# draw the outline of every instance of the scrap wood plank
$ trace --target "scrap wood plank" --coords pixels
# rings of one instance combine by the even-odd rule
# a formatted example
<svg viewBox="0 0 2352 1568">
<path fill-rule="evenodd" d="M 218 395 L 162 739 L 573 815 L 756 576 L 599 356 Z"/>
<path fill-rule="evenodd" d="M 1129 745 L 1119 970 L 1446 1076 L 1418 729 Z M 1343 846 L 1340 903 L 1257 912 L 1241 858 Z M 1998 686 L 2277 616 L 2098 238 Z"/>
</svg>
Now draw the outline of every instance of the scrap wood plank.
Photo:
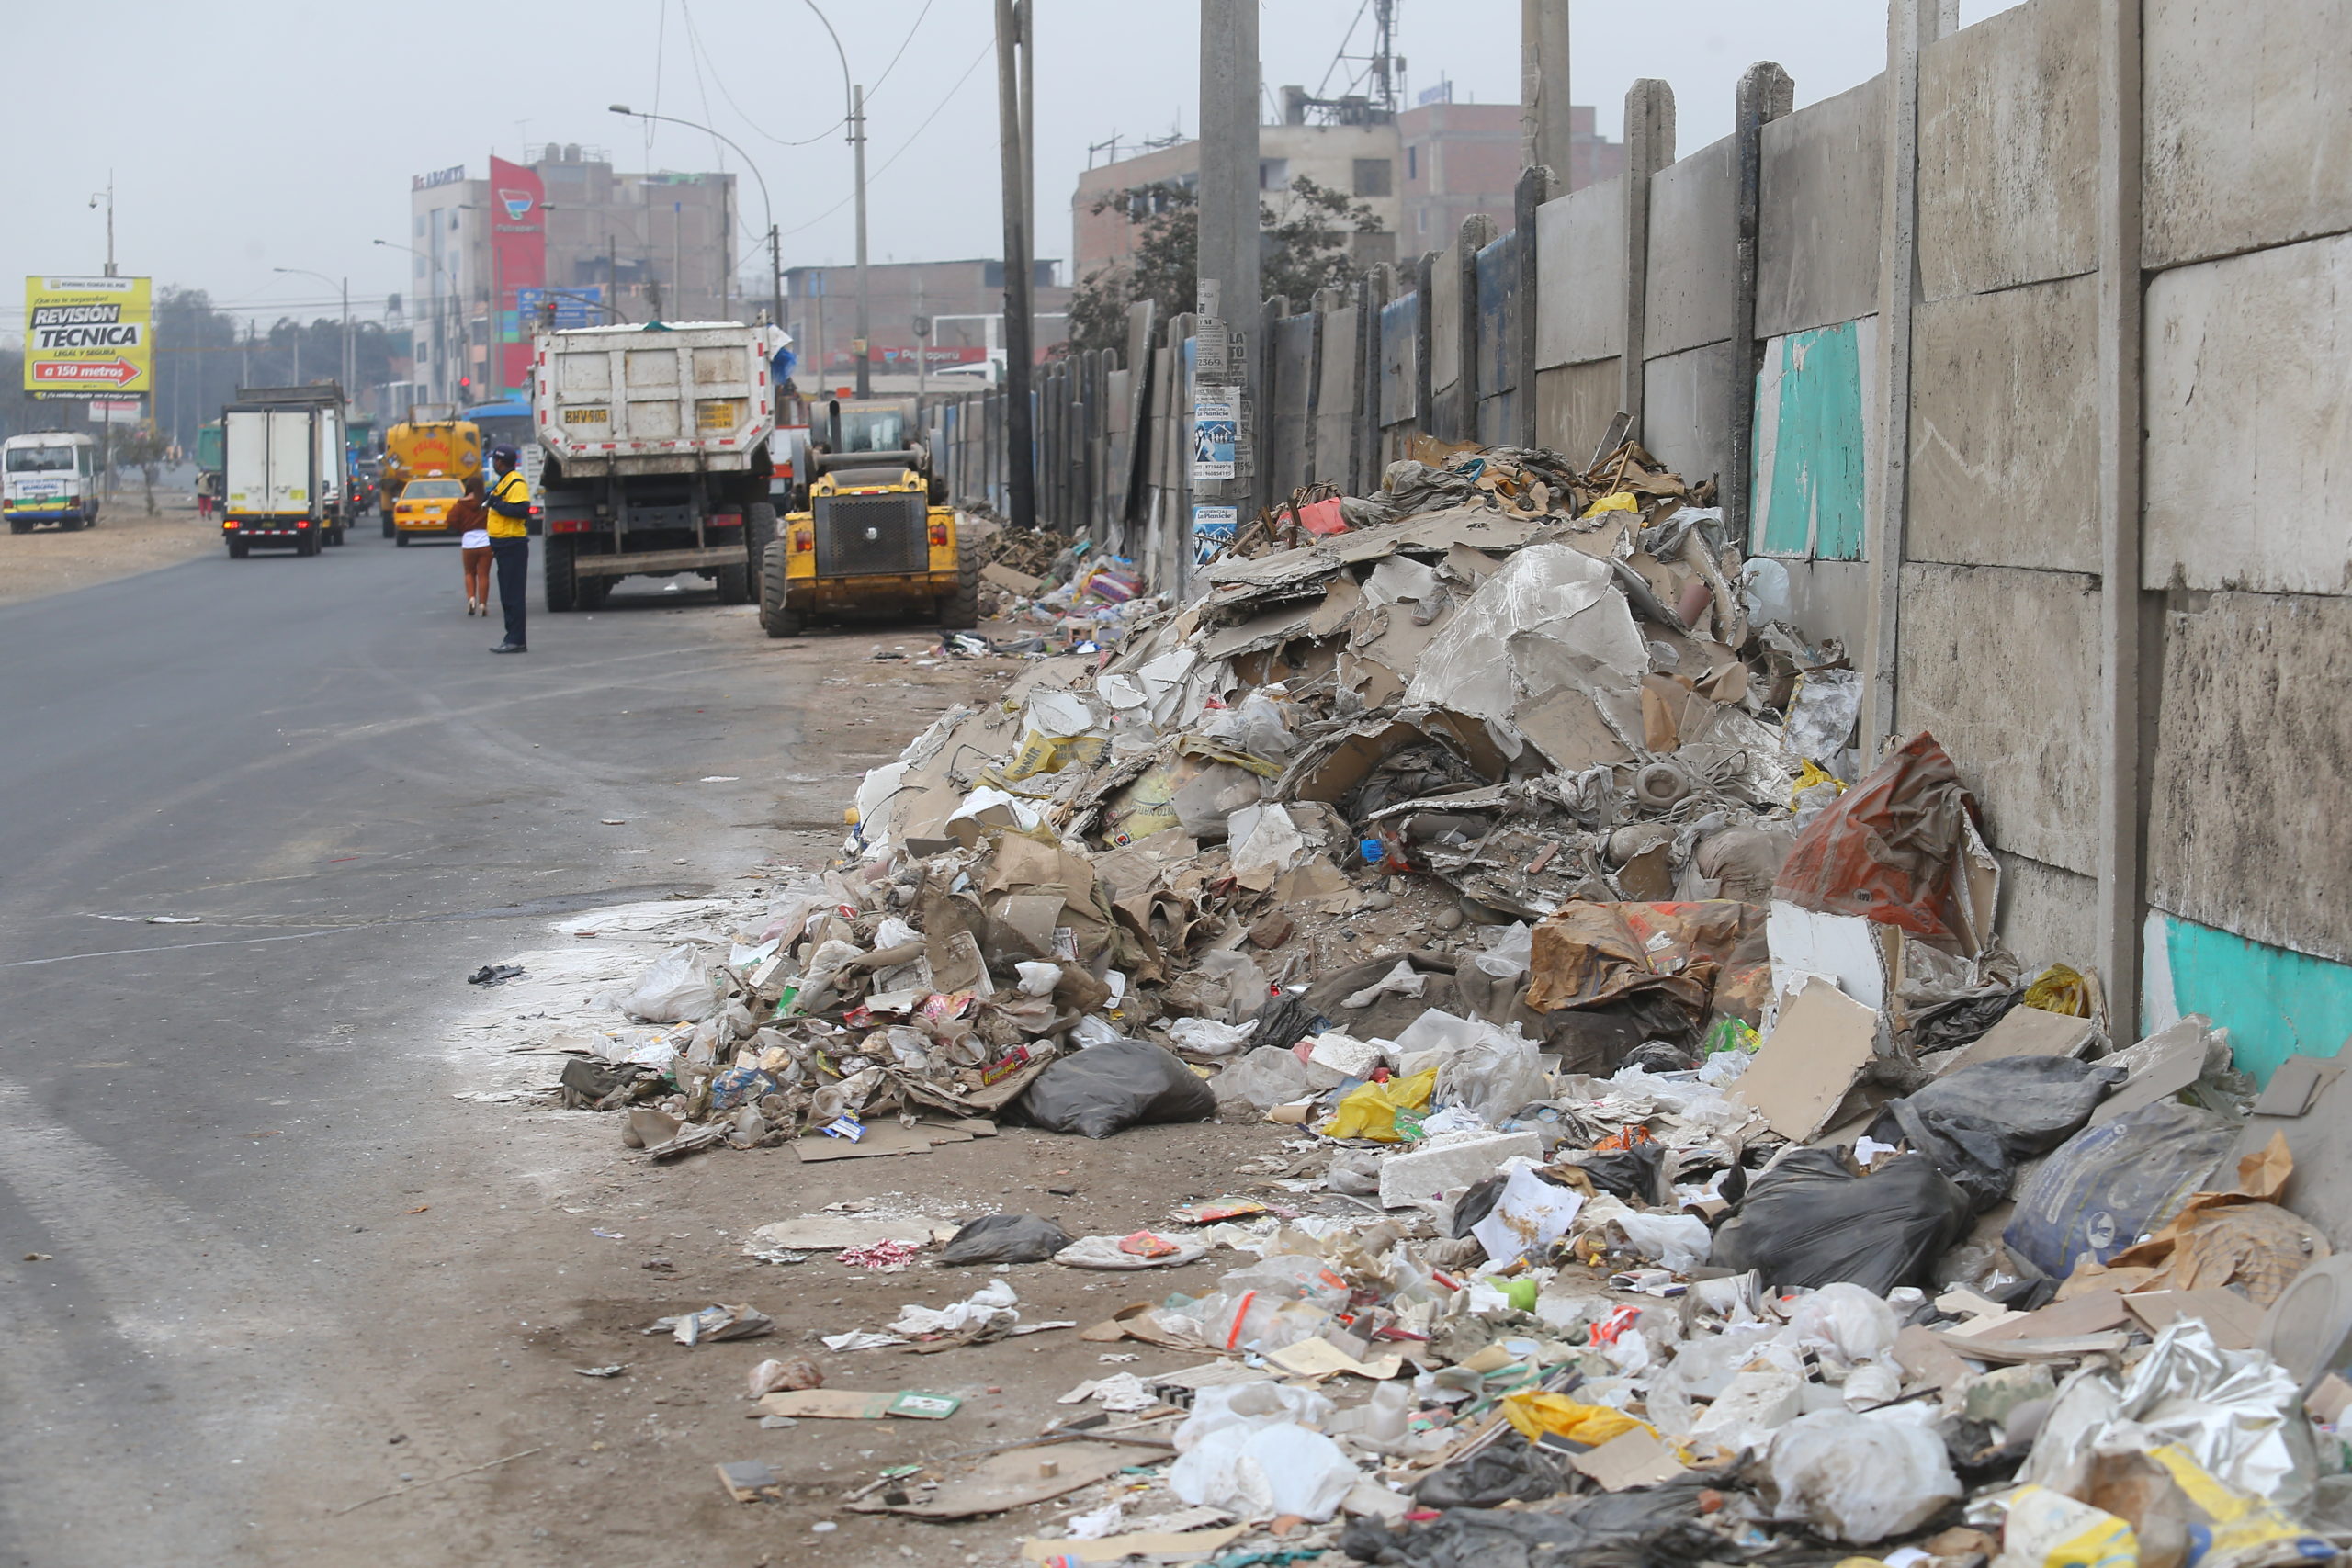
<svg viewBox="0 0 2352 1568">
<path fill-rule="evenodd" d="M 943 1484 L 922 1500 L 892 1504 L 870 1498 L 848 1505 L 854 1512 L 888 1512 L 922 1518 L 952 1519 L 998 1513 L 1046 1501 L 1105 1480 L 1137 1461 L 1135 1445 L 1081 1441 L 1027 1447 L 1001 1453 L 982 1461 L 962 1479 Z"/>
</svg>

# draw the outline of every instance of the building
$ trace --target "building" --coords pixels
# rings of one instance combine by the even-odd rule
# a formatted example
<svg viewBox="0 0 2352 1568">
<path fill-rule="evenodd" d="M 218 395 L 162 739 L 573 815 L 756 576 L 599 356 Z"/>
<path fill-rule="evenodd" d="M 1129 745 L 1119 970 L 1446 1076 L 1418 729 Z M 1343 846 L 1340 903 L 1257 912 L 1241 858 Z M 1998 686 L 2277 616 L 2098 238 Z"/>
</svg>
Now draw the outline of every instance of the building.
<svg viewBox="0 0 2352 1568">
<path fill-rule="evenodd" d="M 929 363 L 932 369 L 982 362 L 1001 352 L 1004 268 L 999 258 L 874 264 L 867 267 L 869 355 L 876 374 L 912 377 L 919 343 L 918 320 L 931 328 Z M 792 266 L 785 271 L 786 319 L 804 367 L 797 378 L 805 388 L 842 384 L 855 366 L 857 268 L 847 266 Z M 1033 262 L 1033 309 L 1035 319 L 1035 346 L 1040 353 L 1065 341 L 1070 288 L 1059 279 L 1060 261 L 1042 259 Z"/>
<path fill-rule="evenodd" d="M 1302 176 L 1370 206 L 1383 232 L 1355 236 L 1352 246 L 1359 265 L 1409 259 L 1446 243 L 1465 216 L 1482 210 L 1510 228 L 1521 152 L 1518 105 L 1455 105 L 1443 86 L 1413 108 L 1390 113 L 1352 99 L 1324 107 L 1295 86 L 1283 88 L 1285 123 L 1261 126 L 1261 185 L 1267 204 L 1279 212 L 1282 194 Z M 1133 254 L 1136 230 L 1131 216 L 1114 206 L 1096 212 L 1096 204 L 1115 192 L 1161 182 L 1193 187 L 1200 173 L 1198 141 L 1185 139 L 1162 144 L 1109 161 L 1084 171 L 1072 198 L 1074 278 L 1081 280 Z M 1611 176 L 1623 169 L 1623 147 L 1594 133 L 1592 108 L 1572 108 L 1575 146 L 1566 188 L 1573 190 Z M 1336 107 L 1329 124 L 1309 122 L 1311 109 Z"/>
<path fill-rule="evenodd" d="M 748 320 L 766 304 L 764 288 L 747 301 L 732 285 L 744 221 L 737 205 L 736 177 L 730 173 L 617 173 L 603 151 L 551 142 L 529 151 L 523 164 L 491 157 L 488 178 L 471 178 L 464 164 L 413 177 L 409 233 L 416 380 L 435 401 L 480 402 L 518 393 L 526 383 L 532 319 L 552 310 L 561 326 L 609 320 Z"/>
</svg>

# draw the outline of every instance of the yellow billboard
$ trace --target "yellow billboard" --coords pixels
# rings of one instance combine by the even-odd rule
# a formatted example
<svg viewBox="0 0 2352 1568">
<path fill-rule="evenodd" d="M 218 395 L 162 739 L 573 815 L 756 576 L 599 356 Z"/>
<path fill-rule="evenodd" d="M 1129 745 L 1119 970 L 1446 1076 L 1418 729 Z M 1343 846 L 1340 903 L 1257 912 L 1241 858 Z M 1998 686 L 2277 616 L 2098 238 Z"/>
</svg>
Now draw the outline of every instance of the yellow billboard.
<svg viewBox="0 0 2352 1568">
<path fill-rule="evenodd" d="M 24 389 L 38 396 L 59 398 L 118 397 L 149 392 L 153 382 L 153 328 L 150 278 L 116 276 L 77 277 L 26 277 L 27 323 Z"/>
</svg>

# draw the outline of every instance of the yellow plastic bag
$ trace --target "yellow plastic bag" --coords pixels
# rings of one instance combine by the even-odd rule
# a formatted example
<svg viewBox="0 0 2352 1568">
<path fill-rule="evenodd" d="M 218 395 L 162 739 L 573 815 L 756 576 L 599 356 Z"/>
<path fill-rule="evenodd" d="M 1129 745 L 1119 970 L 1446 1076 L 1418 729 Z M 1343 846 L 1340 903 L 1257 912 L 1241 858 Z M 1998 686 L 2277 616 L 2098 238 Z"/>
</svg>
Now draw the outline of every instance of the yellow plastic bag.
<svg viewBox="0 0 2352 1568">
<path fill-rule="evenodd" d="M 2048 1488 L 2029 1484 L 2018 1489 L 2009 1500 L 2003 1537 L 2003 1560 L 2033 1563 L 2038 1568 L 2138 1568 L 2139 1540 L 2132 1526 L 2121 1518 Z"/>
<path fill-rule="evenodd" d="M 1618 491 L 1602 497 L 1593 502 L 1582 515 L 1589 518 L 1609 512 L 1636 512 L 1640 510 L 1636 497 L 1631 491 Z"/>
<path fill-rule="evenodd" d="M 1596 1447 L 1628 1431 L 1639 1429 L 1657 1435 L 1647 1424 L 1612 1408 L 1583 1404 L 1565 1394 L 1532 1390 L 1506 1395 L 1498 1404 L 1507 1421 L 1532 1443 L 1550 1432 L 1589 1447 Z"/>
<path fill-rule="evenodd" d="M 2033 981 L 2024 992 L 2023 1005 L 2036 1010 L 2065 1016 L 2089 1018 L 2094 1013 L 2089 984 L 2080 973 L 2064 964 L 2052 964 Z"/>
<path fill-rule="evenodd" d="M 1792 786 L 1790 804 L 1792 809 L 1795 809 L 1798 795 L 1809 788 L 1826 783 L 1836 786 L 1836 793 L 1842 794 L 1846 787 L 1844 783 L 1809 759 L 1804 761 L 1801 771 Z"/>
<path fill-rule="evenodd" d="M 2211 1539 L 2204 1561 L 2223 1563 L 2278 1553 L 2272 1560 L 2290 1560 L 2296 1556 L 2317 1562 L 2326 1555 L 2328 1547 L 2264 1499 L 2235 1492 L 2201 1467 L 2183 1447 L 2165 1444 L 2149 1450 L 2149 1456 L 2165 1467 L 2188 1500 L 2205 1516 Z M 2297 1543 L 2302 1549 L 2278 1551 L 2289 1543 Z"/>
<path fill-rule="evenodd" d="M 1397 1111 L 1418 1111 L 1427 1107 L 1432 1095 L 1438 1069 L 1431 1067 L 1407 1078 L 1392 1078 L 1385 1083 L 1367 1081 L 1347 1094 L 1339 1103 L 1332 1120 L 1321 1130 L 1322 1135 L 1338 1139 L 1361 1138 L 1382 1142 L 1402 1142 L 1394 1122 Z"/>
</svg>

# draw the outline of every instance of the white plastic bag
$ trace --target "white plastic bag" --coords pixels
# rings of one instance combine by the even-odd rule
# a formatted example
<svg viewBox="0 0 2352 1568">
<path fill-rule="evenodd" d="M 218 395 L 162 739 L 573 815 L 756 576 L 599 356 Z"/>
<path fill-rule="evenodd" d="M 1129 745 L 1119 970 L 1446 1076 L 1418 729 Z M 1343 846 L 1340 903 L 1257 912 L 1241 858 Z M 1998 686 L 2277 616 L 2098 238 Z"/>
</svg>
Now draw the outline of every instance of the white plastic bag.
<svg viewBox="0 0 2352 1568">
<path fill-rule="evenodd" d="M 1255 1021 L 1229 1024 L 1201 1018 L 1188 1018 L 1176 1021 L 1169 1029 L 1170 1041 L 1181 1049 L 1206 1055 L 1227 1055 L 1242 1048 L 1256 1032 Z"/>
<path fill-rule="evenodd" d="M 1615 1217 L 1614 1224 L 1635 1249 L 1671 1271 L 1683 1274 L 1706 1263 L 1711 1251 L 1712 1235 L 1703 1220 L 1694 1215 L 1654 1213 L 1630 1210 Z"/>
<path fill-rule="evenodd" d="M 1478 937 L 1485 950 L 1474 956 L 1473 963 L 1482 972 L 1501 980 L 1511 981 L 1528 974 L 1532 962 L 1532 930 L 1525 922 L 1515 922 L 1508 927 L 1482 930 Z"/>
<path fill-rule="evenodd" d="M 1229 1426 L 1212 1434 L 1191 1451 L 1181 1456 L 1169 1472 L 1169 1487 L 1183 1502 L 1219 1509 L 1242 1519 L 1261 1519 L 1289 1514 L 1316 1523 L 1329 1519 L 1361 1474 L 1333 1439 L 1290 1421 Z"/>
<path fill-rule="evenodd" d="M 1531 1102 L 1549 1095 L 1549 1082 L 1538 1061 L 1536 1043 L 1520 1035 L 1515 1026 L 1510 1032 L 1483 1023 L 1476 1039 L 1441 1068 L 1434 1095 L 1437 1103 L 1465 1105 L 1490 1125 L 1499 1124 Z"/>
<path fill-rule="evenodd" d="M 1791 1316 L 1788 1334 L 1800 1348 L 1817 1351 L 1825 1363 L 1838 1370 L 1882 1359 L 1891 1353 L 1899 1327 L 1892 1310 L 1884 1300 L 1860 1285 L 1841 1282 L 1828 1285 L 1800 1300 Z"/>
<path fill-rule="evenodd" d="M 717 988 L 703 971 L 695 946 L 682 944 L 666 952 L 639 980 L 636 987 L 616 1003 L 626 1015 L 643 1022 L 699 1022 L 718 1012 L 720 1003 Z"/>
<path fill-rule="evenodd" d="M 1897 1414 L 1862 1415 L 1833 1410 L 1796 1417 L 1774 1434 L 1767 1455 L 1770 1472 L 1780 1497 L 1775 1518 L 1807 1522 L 1819 1532 L 1855 1544 L 1867 1544 L 1913 1530 L 1962 1494 L 1939 1437 L 1921 1422 Z"/>
</svg>

